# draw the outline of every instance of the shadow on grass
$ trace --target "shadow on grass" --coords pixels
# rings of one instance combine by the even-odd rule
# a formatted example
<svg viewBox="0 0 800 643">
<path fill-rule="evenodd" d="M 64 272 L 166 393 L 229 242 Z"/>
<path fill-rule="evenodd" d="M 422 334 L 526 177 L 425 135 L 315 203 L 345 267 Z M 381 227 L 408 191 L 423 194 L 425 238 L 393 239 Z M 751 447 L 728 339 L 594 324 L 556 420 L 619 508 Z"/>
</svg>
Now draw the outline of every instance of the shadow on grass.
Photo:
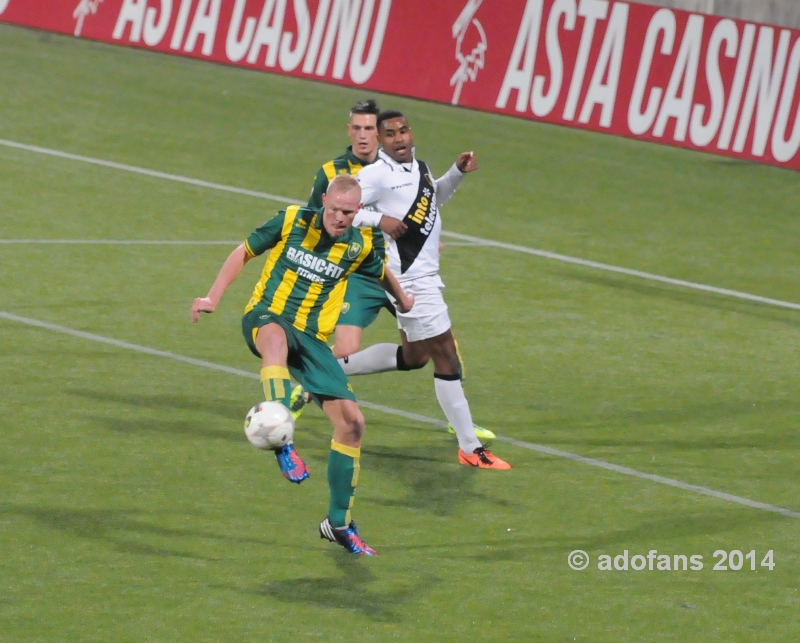
<svg viewBox="0 0 800 643">
<path fill-rule="evenodd" d="M 78 509 L 58 507 L 37 507 L 0 503 L 0 513 L 28 517 L 34 519 L 47 528 L 62 531 L 86 539 L 104 542 L 119 552 L 152 556 L 185 558 L 209 561 L 216 559 L 156 546 L 136 540 L 136 538 L 158 537 L 167 538 L 176 538 L 219 537 L 206 534 L 199 534 L 191 531 L 161 527 L 139 517 L 136 512 L 111 509 Z"/>
<path fill-rule="evenodd" d="M 66 393 L 92 400 L 115 405 L 122 405 L 155 410 L 172 409 L 206 413 L 224 418 L 235 425 L 238 418 L 243 422 L 249 407 L 245 408 L 247 402 L 211 398 L 192 395 L 185 395 L 169 393 L 153 394 L 127 394 L 102 390 L 74 389 L 67 389 Z"/>
<path fill-rule="evenodd" d="M 359 612 L 372 620 L 384 622 L 399 622 L 404 620 L 404 606 L 410 599 L 419 600 L 439 579 L 429 574 L 414 580 L 405 577 L 393 579 L 393 587 L 384 591 L 372 589 L 369 585 L 377 579 L 370 567 L 374 563 L 366 557 L 356 556 L 338 550 L 328 553 L 338 568 L 339 574 L 325 577 L 293 579 L 271 582 L 253 589 L 239 590 L 248 593 L 267 597 L 288 603 L 300 603 L 327 609 L 344 609 Z"/>
<path fill-rule="evenodd" d="M 201 539 L 229 543 L 233 546 L 250 544 L 262 547 L 295 549 L 295 542 L 283 545 L 268 537 L 258 538 L 231 535 L 199 530 L 171 528 L 153 524 L 154 514 L 142 514 L 135 511 L 116 509 L 83 509 L 56 507 L 39 507 L 0 503 L 0 515 L 15 515 L 34 519 L 46 528 L 65 532 L 79 537 L 106 543 L 119 552 L 155 556 L 185 558 L 209 561 L 215 561 L 219 559 L 151 545 L 133 539 L 151 537 L 173 539 Z M 219 549 L 218 544 L 213 547 Z"/>
<path fill-rule="evenodd" d="M 177 420 L 150 418 L 144 418 L 137 420 L 99 416 L 89 416 L 94 424 L 103 426 L 112 431 L 128 434 L 145 431 L 199 438 L 213 439 L 245 444 L 247 440 L 243 432 L 238 430 L 234 425 L 229 428 L 213 428 L 213 426 L 205 426 L 199 422 L 184 420 Z"/>
<path fill-rule="evenodd" d="M 86 399 L 158 412 L 166 410 L 200 412 L 225 418 L 221 421 L 193 420 L 170 418 L 166 415 L 136 419 L 90 415 L 92 421 L 111 430 L 126 433 L 145 431 L 221 440 L 237 443 L 247 442 L 242 427 L 246 411 L 240 403 L 228 400 L 215 400 L 185 395 L 165 394 L 126 394 L 97 391 L 71 389 L 69 393 Z M 307 413 L 298 424 L 296 436 L 299 445 L 313 447 L 329 447 L 333 429 L 324 415 L 311 415 Z M 327 452 L 324 459 L 327 463 Z"/>
<path fill-rule="evenodd" d="M 460 504 L 482 500 L 507 505 L 506 501 L 490 497 L 476 491 L 476 476 L 486 474 L 457 463 L 457 442 L 444 434 L 441 445 L 420 447 L 362 447 L 362 465 L 400 482 L 399 489 L 405 492 L 402 498 L 372 501 L 389 506 L 397 506 L 420 510 L 439 516 L 449 516 Z M 165 417 L 145 417 L 134 419 L 95 415 L 90 416 L 93 423 L 121 433 L 132 434 L 144 431 L 172 435 L 222 440 L 237 443 L 246 443 L 246 438 L 236 424 L 229 422 L 230 428 L 222 428 L 217 423 Z M 89 399 L 153 410 L 166 409 L 200 410 L 230 418 L 231 412 L 227 402 L 212 403 L 187 396 L 158 394 L 146 395 L 128 395 L 85 390 L 76 390 L 73 394 Z M 324 475 L 332 431 L 329 421 L 320 412 L 309 417 L 304 415 L 298 423 L 295 439 L 299 454 L 313 464 L 313 470 Z M 395 422 L 372 422 L 381 431 L 399 427 Z M 365 438 L 365 444 L 369 444 L 369 433 Z"/>
<path fill-rule="evenodd" d="M 378 471 L 384 476 L 397 479 L 405 490 L 405 495 L 397 499 L 371 499 L 370 502 L 387 506 L 397 506 L 425 512 L 438 516 L 449 516 L 466 505 L 475 506 L 476 501 L 485 500 L 495 505 L 510 506 L 507 501 L 483 494 L 476 489 L 477 476 L 486 475 L 487 472 L 460 465 L 456 458 L 456 447 L 451 445 L 435 446 L 427 445 L 423 447 L 362 447 L 362 467 Z"/>
</svg>

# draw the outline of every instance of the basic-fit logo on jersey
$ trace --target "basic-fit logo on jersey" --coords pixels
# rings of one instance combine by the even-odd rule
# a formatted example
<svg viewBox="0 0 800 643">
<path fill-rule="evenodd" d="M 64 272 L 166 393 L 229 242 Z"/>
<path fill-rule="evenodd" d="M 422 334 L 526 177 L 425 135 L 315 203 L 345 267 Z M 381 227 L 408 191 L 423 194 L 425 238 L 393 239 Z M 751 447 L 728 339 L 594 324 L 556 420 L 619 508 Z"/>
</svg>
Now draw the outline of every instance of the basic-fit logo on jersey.
<svg viewBox="0 0 800 643">
<path fill-rule="evenodd" d="M 316 273 L 337 279 L 342 276 L 344 269 L 335 264 L 308 252 L 289 247 L 286 252 L 286 257 L 291 261 L 300 266 L 307 268 Z M 324 281 L 320 277 L 314 276 L 309 276 L 308 271 L 298 270 L 298 274 L 320 283 Z"/>
</svg>

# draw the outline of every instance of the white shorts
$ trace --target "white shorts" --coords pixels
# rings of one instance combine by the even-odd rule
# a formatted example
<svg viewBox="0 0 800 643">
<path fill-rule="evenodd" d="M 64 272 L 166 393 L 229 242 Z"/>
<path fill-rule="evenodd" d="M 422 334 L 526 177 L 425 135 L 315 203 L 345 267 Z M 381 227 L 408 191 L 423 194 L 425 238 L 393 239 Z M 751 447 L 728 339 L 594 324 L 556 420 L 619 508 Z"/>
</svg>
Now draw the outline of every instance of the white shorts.
<svg viewBox="0 0 800 643">
<path fill-rule="evenodd" d="M 438 275 L 432 275 L 400 283 L 406 293 L 414 296 L 415 300 L 412 310 L 407 314 L 397 312 L 397 320 L 398 328 L 404 331 L 409 341 L 413 342 L 420 341 L 441 335 L 451 328 L 451 323 L 446 305 L 442 293 L 445 286 Z"/>
</svg>

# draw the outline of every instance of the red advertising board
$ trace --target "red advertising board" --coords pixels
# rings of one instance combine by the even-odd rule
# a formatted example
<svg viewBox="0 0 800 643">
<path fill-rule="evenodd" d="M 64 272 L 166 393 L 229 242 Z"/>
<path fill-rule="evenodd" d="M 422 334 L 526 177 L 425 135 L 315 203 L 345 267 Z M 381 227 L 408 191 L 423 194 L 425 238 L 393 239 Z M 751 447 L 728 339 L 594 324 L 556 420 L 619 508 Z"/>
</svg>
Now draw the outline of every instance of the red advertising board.
<svg viewBox="0 0 800 643">
<path fill-rule="evenodd" d="M 800 31 L 615 0 L 445 0 L 437 2 L 412 0 L 40 0 L 0 0 L 0 21 L 129 46 L 458 105 L 800 169 Z"/>
</svg>

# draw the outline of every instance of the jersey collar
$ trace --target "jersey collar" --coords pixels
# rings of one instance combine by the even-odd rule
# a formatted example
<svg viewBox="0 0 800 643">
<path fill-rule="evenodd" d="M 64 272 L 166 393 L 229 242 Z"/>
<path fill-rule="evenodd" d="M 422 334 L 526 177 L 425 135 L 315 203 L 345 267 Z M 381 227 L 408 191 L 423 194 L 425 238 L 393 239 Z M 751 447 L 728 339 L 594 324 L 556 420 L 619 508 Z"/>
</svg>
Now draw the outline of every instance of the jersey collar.
<svg viewBox="0 0 800 643">
<path fill-rule="evenodd" d="M 381 149 L 379 152 L 378 157 L 391 166 L 393 170 L 399 170 L 407 172 L 412 172 L 417 167 L 417 163 L 415 155 L 415 149 L 412 149 L 412 161 L 408 163 L 399 163 L 396 161 Z"/>
</svg>

